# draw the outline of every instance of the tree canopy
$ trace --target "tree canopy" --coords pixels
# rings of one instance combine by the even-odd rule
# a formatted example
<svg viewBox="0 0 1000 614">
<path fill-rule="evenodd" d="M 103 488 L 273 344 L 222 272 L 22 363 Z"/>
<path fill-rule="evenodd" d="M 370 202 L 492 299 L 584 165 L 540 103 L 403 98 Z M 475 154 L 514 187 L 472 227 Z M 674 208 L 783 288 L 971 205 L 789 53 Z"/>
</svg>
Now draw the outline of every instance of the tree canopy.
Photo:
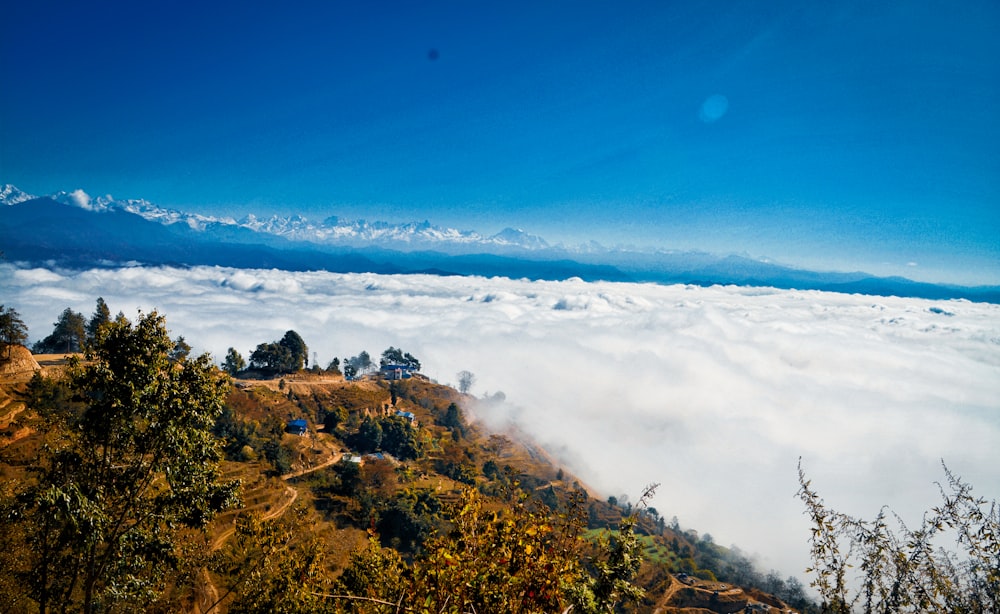
<svg viewBox="0 0 1000 614">
<path fill-rule="evenodd" d="M 291 355 L 292 367 L 291 371 L 297 371 L 308 365 L 308 348 L 301 336 L 293 330 L 288 330 L 279 342 L 280 345 L 288 349 Z"/>
<path fill-rule="evenodd" d="M 86 320 L 82 313 L 75 312 L 67 307 L 60 315 L 58 319 L 54 324 L 54 329 L 52 333 L 35 344 L 32 349 L 36 353 L 42 354 L 61 353 L 75 353 L 82 352 L 86 338 Z"/>
<path fill-rule="evenodd" d="M 236 374 L 246 368 L 246 362 L 241 354 L 234 347 L 229 347 L 222 368 L 225 372 L 232 376 L 236 376 Z"/>
<path fill-rule="evenodd" d="M 344 375 L 350 379 L 358 375 L 363 375 L 368 372 L 374 367 L 370 356 L 367 351 L 362 351 L 356 356 L 344 360 Z"/>
<path fill-rule="evenodd" d="M 9 359 L 12 346 L 23 344 L 27 339 L 28 335 L 28 331 L 27 327 L 16 310 L 0 305 L 0 354 L 5 359 Z"/>
<path fill-rule="evenodd" d="M 91 317 L 86 326 L 86 336 L 89 342 L 95 339 L 100 328 L 108 324 L 111 320 L 110 309 L 102 297 L 99 297 L 96 302 L 95 312 Z"/>
<path fill-rule="evenodd" d="M 300 335 L 292 330 L 288 330 L 280 341 L 259 344 L 250 357 L 250 368 L 259 370 L 274 374 L 293 373 L 300 370 L 307 364 L 308 348 Z"/>
<path fill-rule="evenodd" d="M 221 411 L 228 385 L 226 378 L 210 365 L 208 357 L 169 359 L 174 344 L 169 338 L 163 317 L 152 311 L 134 324 L 122 318 L 100 328 L 84 362 L 75 359 L 70 368 L 69 385 L 75 397 L 85 401 L 85 409 L 41 460 L 37 483 L 22 496 L 23 508 L 18 515 L 27 522 L 31 559 L 24 580 L 41 613 L 56 607 L 83 612 L 112 611 L 117 604 L 140 608 L 155 598 L 165 572 L 177 561 L 177 531 L 183 527 L 203 527 L 215 513 L 236 502 L 236 484 L 219 482 L 219 444 L 210 430 Z"/>
<path fill-rule="evenodd" d="M 398 365 L 406 367 L 415 371 L 419 371 L 421 367 L 420 361 L 410 353 L 404 353 L 401 349 L 390 346 L 382 354 L 380 360 L 380 367 L 385 367 L 391 365 Z"/>
</svg>

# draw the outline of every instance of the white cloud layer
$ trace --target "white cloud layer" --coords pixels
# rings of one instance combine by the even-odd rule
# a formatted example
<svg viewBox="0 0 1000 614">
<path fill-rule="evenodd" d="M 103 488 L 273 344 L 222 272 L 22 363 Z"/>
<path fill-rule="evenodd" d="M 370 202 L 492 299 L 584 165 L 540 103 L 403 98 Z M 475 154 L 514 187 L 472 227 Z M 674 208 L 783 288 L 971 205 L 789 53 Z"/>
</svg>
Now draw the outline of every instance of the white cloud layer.
<svg viewBox="0 0 1000 614">
<path fill-rule="evenodd" d="M 748 288 L 512 280 L 463 277 L 351 275 L 214 268 L 132 268 L 64 273 L 2 265 L 0 271 L 5 303 L 21 312 L 35 340 L 48 334 L 56 317 L 67 306 L 91 316 L 97 296 L 103 296 L 113 312 L 160 309 L 174 333 L 221 359 L 230 345 L 247 355 L 258 343 L 278 339 L 289 328 L 299 332 L 322 364 L 367 349 L 374 357 L 391 344 L 417 355 L 431 377 L 450 383 L 463 368 L 477 374 L 476 394 L 503 390 L 509 403 L 479 418 L 499 424 L 512 419 L 533 434 L 587 482 L 606 494 L 635 496 L 649 482 L 663 483 L 654 505 L 667 517 L 760 556 L 762 565 L 801 576 L 808 556 L 808 526 L 797 498 L 796 463 L 800 456 L 815 488 L 838 510 L 871 517 L 886 503 L 912 524 L 936 501 L 941 459 L 989 499 L 1000 495 L 1000 305 Z"/>
</svg>

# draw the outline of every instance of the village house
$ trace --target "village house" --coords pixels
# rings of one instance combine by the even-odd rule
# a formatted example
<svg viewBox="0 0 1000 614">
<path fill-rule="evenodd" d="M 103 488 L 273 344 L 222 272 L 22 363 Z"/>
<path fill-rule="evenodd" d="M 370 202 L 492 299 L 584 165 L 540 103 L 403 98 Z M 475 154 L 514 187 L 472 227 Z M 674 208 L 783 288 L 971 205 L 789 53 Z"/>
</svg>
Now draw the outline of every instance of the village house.
<svg viewBox="0 0 1000 614">
<path fill-rule="evenodd" d="M 385 365 L 380 368 L 380 375 L 387 380 L 399 380 L 412 378 L 413 370 L 409 365 Z"/>
<path fill-rule="evenodd" d="M 288 422 L 286 426 L 286 432 L 297 435 L 305 435 L 307 431 L 308 425 L 307 421 L 304 419 L 296 419 Z"/>
</svg>

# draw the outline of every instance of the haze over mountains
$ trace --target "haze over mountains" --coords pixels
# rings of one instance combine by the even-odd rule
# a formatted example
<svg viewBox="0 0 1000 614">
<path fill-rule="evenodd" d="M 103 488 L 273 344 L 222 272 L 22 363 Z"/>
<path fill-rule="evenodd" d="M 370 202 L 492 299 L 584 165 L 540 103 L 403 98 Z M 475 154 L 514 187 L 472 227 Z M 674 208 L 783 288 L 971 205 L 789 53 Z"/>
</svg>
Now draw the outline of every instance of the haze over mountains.
<svg viewBox="0 0 1000 614">
<path fill-rule="evenodd" d="M 899 277 L 881 278 L 861 272 L 814 272 L 742 255 L 718 255 L 695 251 L 643 250 L 624 247 L 607 248 L 596 243 L 574 246 L 555 244 L 522 230 L 507 228 L 493 235 L 436 226 L 427 221 L 401 224 L 330 217 L 318 222 L 299 216 L 258 218 L 250 214 L 240 219 L 213 217 L 165 209 L 141 199 L 92 198 L 80 190 L 37 197 L 8 184 L 0 187 L 0 247 L 8 260 L 38 264 L 49 263 L 73 268 L 124 264 L 214 265 L 250 268 L 378 273 L 429 273 L 443 275 L 474 275 L 553 280 L 575 277 L 590 281 L 628 281 L 706 285 L 730 284 L 942 299 L 957 298 L 1000 303 L 1000 286 L 968 287 L 917 282 Z"/>
</svg>

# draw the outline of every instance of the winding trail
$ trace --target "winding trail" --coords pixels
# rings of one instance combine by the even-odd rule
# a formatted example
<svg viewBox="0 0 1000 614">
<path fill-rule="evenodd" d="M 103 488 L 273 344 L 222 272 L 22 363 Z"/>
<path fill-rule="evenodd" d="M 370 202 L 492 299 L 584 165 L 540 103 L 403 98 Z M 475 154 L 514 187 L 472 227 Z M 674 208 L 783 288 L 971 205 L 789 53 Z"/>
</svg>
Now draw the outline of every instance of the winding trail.
<svg viewBox="0 0 1000 614">
<path fill-rule="evenodd" d="M 218 589 L 214 584 L 207 568 L 203 567 L 200 572 L 198 584 L 195 591 L 196 595 L 193 614 L 208 614 L 216 608 L 221 600 Z M 261 520 L 271 520 L 282 516 L 297 499 L 299 493 L 297 489 L 291 486 L 286 486 L 287 499 L 279 506 L 261 516 Z M 332 457 L 317 465 L 282 476 L 283 480 L 287 481 L 319 470 L 333 465 L 340 461 L 343 456 L 341 453 L 336 453 Z M 214 552 L 220 550 L 228 539 L 235 533 L 235 521 L 234 526 L 224 531 L 211 543 L 210 550 Z"/>
</svg>

